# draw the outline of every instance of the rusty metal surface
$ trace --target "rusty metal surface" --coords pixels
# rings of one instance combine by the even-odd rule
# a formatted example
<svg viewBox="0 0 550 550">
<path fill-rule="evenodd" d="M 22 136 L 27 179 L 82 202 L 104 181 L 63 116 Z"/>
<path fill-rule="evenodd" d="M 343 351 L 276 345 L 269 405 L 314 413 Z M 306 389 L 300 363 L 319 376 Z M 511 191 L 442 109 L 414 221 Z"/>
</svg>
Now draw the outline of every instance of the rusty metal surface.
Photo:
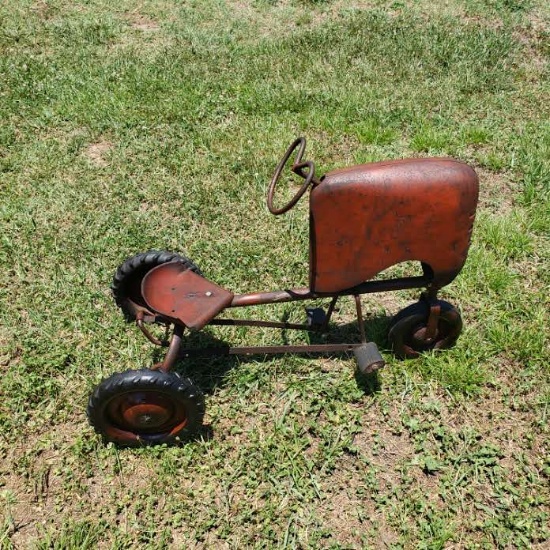
<svg viewBox="0 0 550 550">
<path fill-rule="evenodd" d="M 162 363 L 158 365 L 158 369 L 164 372 L 168 372 L 173 366 L 177 359 L 178 359 L 182 342 L 182 336 L 185 328 L 179 325 L 175 325 L 173 334 L 171 339 L 169 348 Z"/>
<path fill-rule="evenodd" d="M 307 300 L 321 298 L 354 295 L 411 289 L 423 287 L 430 283 L 430 278 L 422 276 L 415 276 L 382 280 L 368 281 L 350 288 L 327 292 L 314 292 L 309 289 L 304 287 L 270 292 L 257 292 L 235 295 L 229 307 L 244 307 L 265 304 Z"/>
<path fill-rule="evenodd" d="M 478 179 L 474 170 L 464 163 L 450 159 L 431 158 L 390 161 L 357 166 L 328 173 L 321 179 L 321 184 L 313 188 L 310 195 L 310 288 L 313 293 L 335 293 L 367 281 L 385 269 L 400 262 L 411 260 L 423 262 L 426 275 L 434 286 L 440 288 L 453 280 L 461 269 L 466 259 L 478 196 Z"/>
<path fill-rule="evenodd" d="M 186 426 L 188 419 L 183 403 L 171 399 L 160 391 L 149 390 L 123 392 L 113 397 L 106 407 L 105 415 L 111 422 L 104 425 L 105 432 L 112 440 L 126 441 L 139 440 L 139 433 L 145 435 L 154 434 L 157 429 L 167 428 L 167 435 L 177 434 Z"/>
<path fill-rule="evenodd" d="M 356 306 L 357 321 L 361 336 L 361 343 L 367 343 L 366 336 L 363 318 L 361 303 L 360 296 L 358 295 L 354 295 L 354 298 Z"/>
<path fill-rule="evenodd" d="M 190 329 L 199 330 L 232 302 L 233 294 L 190 270 L 179 261 L 162 264 L 149 271 L 143 279 L 142 286 L 142 295 L 148 306 L 154 311 L 163 316 L 183 324 Z"/>
<path fill-rule="evenodd" d="M 310 161 L 302 162 L 302 158 L 305 151 L 306 141 L 304 137 L 298 137 L 290 146 L 285 153 L 277 166 L 271 181 L 268 187 L 267 198 L 267 205 L 270 212 L 275 215 L 280 215 L 290 210 L 306 192 L 310 184 L 317 185 L 321 182 L 315 178 L 315 170 L 314 163 Z M 278 208 L 274 206 L 274 196 L 275 190 L 280 180 L 282 172 L 295 149 L 297 151 L 291 170 L 305 180 L 300 188 L 289 202 Z M 307 171 L 303 170 L 307 167 Z"/>
<path fill-rule="evenodd" d="M 136 324 L 141 331 L 150 342 L 158 346 L 165 347 L 169 345 L 167 339 L 161 340 L 153 335 L 145 325 L 146 322 L 145 319 L 149 319 L 148 323 L 149 322 L 154 322 L 155 317 L 143 315 L 143 311 L 137 311 L 136 318 Z M 168 333 L 168 330 L 167 331 L 166 337 Z"/>
<path fill-rule="evenodd" d="M 232 307 L 242 307 L 281 302 L 298 301 L 311 299 L 317 297 L 307 288 L 297 288 L 291 289 L 277 291 L 257 292 L 247 293 L 234 296 L 230 305 Z"/>
</svg>

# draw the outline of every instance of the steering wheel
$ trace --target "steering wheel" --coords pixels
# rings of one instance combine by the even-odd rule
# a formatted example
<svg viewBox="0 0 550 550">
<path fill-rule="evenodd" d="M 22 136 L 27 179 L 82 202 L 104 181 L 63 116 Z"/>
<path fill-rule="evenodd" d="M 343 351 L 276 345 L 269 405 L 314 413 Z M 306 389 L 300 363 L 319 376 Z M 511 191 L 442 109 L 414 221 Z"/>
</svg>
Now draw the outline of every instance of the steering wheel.
<svg viewBox="0 0 550 550">
<path fill-rule="evenodd" d="M 306 141 L 304 137 L 299 137 L 290 146 L 277 166 L 269 186 L 267 196 L 267 205 L 270 212 L 275 215 L 279 215 L 284 213 L 291 209 L 299 200 L 302 197 L 313 180 L 314 174 L 314 165 L 312 161 L 302 162 L 302 157 L 304 153 L 306 145 Z M 292 199 L 286 204 L 279 208 L 274 207 L 273 202 L 274 191 L 280 179 L 281 174 L 289 159 L 292 153 L 298 148 L 295 160 L 291 168 L 292 171 L 304 178 L 304 182 Z M 306 167 L 308 168 L 307 173 L 303 172 Z"/>
</svg>

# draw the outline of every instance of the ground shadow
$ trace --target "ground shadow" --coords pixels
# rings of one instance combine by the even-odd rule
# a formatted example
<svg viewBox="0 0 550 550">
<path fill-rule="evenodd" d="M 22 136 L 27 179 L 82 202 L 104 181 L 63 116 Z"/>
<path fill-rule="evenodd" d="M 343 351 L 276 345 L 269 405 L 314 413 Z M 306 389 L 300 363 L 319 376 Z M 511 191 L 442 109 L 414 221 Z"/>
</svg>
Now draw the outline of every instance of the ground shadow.
<svg viewBox="0 0 550 550">
<path fill-rule="evenodd" d="M 199 332 L 189 332 L 184 335 L 183 348 L 197 350 L 216 349 L 221 354 L 207 357 L 196 356 L 179 358 L 174 366 L 173 371 L 190 378 L 197 387 L 206 395 L 214 393 L 217 389 L 226 385 L 228 381 L 227 375 L 229 371 L 248 361 L 263 362 L 270 362 L 276 355 L 261 353 L 232 355 L 227 352 L 233 343 L 221 337 L 214 327 L 207 327 Z M 324 333 L 316 332 L 305 332 L 309 335 L 308 344 L 350 344 L 361 343 L 361 334 L 357 320 L 345 323 L 330 323 L 328 331 Z M 354 354 L 349 352 L 311 353 L 303 352 L 294 354 L 314 359 L 320 357 L 347 357 L 355 371 L 354 376 L 357 386 L 366 395 L 371 395 L 381 391 L 381 383 L 377 371 L 370 374 L 363 374 L 356 368 Z M 388 354 L 386 333 L 391 317 L 383 315 L 367 317 L 364 321 L 364 329 L 368 340 L 375 342 L 383 356 Z M 213 427 L 209 424 L 202 424 L 198 430 L 181 439 L 176 445 L 185 445 L 193 441 L 209 441 L 215 436 Z M 293 341 L 289 333 L 289 329 L 273 329 L 273 345 L 278 345 L 281 341 L 287 344 Z M 167 348 L 155 348 L 152 354 L 153 363 L 163 361 Z M 286 313 L 282 316 L 281 321 L 288 321 Z"/>
<path fill-rule="evenodd" d="M 227 372 L 247 361 L 270 362 L 275 355 L 259 353 L 232 355 L 227 352 L 233 343 L 220 338 L 211 328 L 207 327 L 201 331 L 187 334 L 184 338 L 183 347 L 187 349 L 200 350 L 217 349 L 220 355 L 184 357 L 177 361 L 173 370 L 191 379 L 206 394 L 212 394 L 217 388 L 225 386 Z M 352 344 L 359 343 L 361 338 L 357 320 L 341 324 L 331 323 L 327 333 L 309 332 L 309 344 Z M 368 341 L 375 342 L 383 355 L 391 353 L 387 347 L 386 331 L 391 317 L 382 315 L 369 317 L 363 322 Z M 355 369 L 355 379 L 358 387 L 368 395 L 380 391 L 381 385 L 377 372 L 365 375 Z M 351 362 L 355 361 L 352 352 L 340 352 L 318 353 L 304 352 L 292 354 L 307 357 L 337 357 L 347 356 Z M 288 329 L 273 329 L 273 343 L 281 342 L 288 344 Z M 153 362 L 160 362 L 164 358 L 165 350 L 157 348 L 153 354 Z M 280 321 L 287 321 L 284 317 Z"/>
</svg>

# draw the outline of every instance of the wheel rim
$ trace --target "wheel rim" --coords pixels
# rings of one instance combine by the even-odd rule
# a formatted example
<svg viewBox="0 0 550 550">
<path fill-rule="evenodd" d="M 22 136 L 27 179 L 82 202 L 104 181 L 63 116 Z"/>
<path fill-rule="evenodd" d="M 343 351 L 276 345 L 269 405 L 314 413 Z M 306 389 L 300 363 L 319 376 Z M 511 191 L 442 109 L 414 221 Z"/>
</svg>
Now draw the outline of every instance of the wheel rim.
<svg viewBox="0 0 550 550">
<path fill-rule="evenodd" d="M 439 319 L 435 336 L 430 339 L 426 339 L 425 336 L 427 329 L 427 316 L 422 314 L 413 315 L 410 317 L 402 319 L 391 328 L 390 335 L 395 353 L 402 358 L 414 358 L 419 356 L 423 352 L 451 347 L 459 336 L 462 326 L 460 316 L 453 311 L 448 311 L 441 314 Z"/>
<path fill-rule="evenodd" d="M 413 327 L 409 334 L 407 334 L 403 340 L 403 349 L 407 357 L 417 357 L 421 352 L 426 351 L 431 348 L 439 333 L 439 329 L 437 332 L 436 337 L 428 342 L 425 338 L 425 334 L 427 328 L 425 324 L 419 323 Z"/>
<path fill-rule="evenodd" d="M 188 423 L 188 416 L 182 403 L 175 400 L 170 396 L 162 392 L 156 391 L 131 391 L 114 397 L 107 405 L 105 412 L 113 428 L 117 431 L 128 432 L 140 437 L 147 438 L 157 435 L 177 433 L 183 429 Z"/>
<path fill-rule="evenodd" d="M 436 330 L 436 334 L 431 338 L 426 338 L 427 326 L 423 325 L 418 327 L 412 332 L 411 337 L 411 344 L 419 346 L 431 345 L 436 340 L 439 335 L 439 326 Z"/>
</svg>

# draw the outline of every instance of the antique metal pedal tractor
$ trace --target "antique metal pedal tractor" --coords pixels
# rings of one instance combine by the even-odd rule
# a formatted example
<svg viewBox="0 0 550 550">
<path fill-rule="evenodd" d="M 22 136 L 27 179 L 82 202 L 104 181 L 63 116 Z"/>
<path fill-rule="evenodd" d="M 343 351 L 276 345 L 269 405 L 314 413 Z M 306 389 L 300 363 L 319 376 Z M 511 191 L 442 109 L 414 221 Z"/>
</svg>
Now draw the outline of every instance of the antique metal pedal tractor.
<svg viewBox="0 0 550 550">
<path fill-rule="evenodd" d="M 168 347 L 164 360 L 150 369 L 132 370 L 115 374 L 101 382 L 90 397 L 87 412 L 91 424 L 106 440 L 125 445 L 136 445 L 172 442 L 193 432 L 201 425 L 204 408 L 203 394 L 192 381 L 171 370 L 177 360 L 194 355 L 354 352 L 359 371 L 367 375 L 385 364 L 375 344 L 366 340 L 360 296 L 369 293 L 424 287 L 420 300 L 396 314 L 389 324 L 388 338 L 395 354 L 402 358 L 416 357 L 424 351 L 450 347 L 456 342 L 462 327 L 461 315 L 453 306 L 437 297 L 438 291 L 456 277 L 466 260 L 478 197 L 478 179 L 474 170 L 464 163 L 446 158 L 422 158 L 372 163 L 336 170 L 316 178 L 313 161 L 303 161 L 306 141 L 300 138 L 293 142 L 278 165 L 268 189 L 267 206 L 274 215 L 285 213 L 310 189 L 310 258 L 309 287 L 237 295 L 204 278 L 195 264 L 185 257 L 171 252 L 151 251 L 139 254 L 125 261 L 117 270 L 112 286 L 115 302 L 129 319 L 134 320 L 150 342 Z M 208 325 L 244 325 L 326 332 L 337 301 L 342 296 L 352 296 L 355 301 L 360 338 L 358 343 L 320 344 L 294 346 L 185 348 L 185 330 L 197 331 Z M 220 314 L 231 308 L 321 298 L 330 300 L 327 311 L 316 307 L 308 310 L 308 323 L 303 325 L 281 322 L 230 319 Z M 304 179 L 303 185 L 289 203 L 279 208 L 273 207 L 274 192 L 283 171 L 294 152 L 292 171 Z M 413 260 L 422 263 L 422 276 L 372 280 L 380 272 L 398 263 Z M 164 324 L 170 337 L 166 342 L 158 340 L 148 329 L 150 323 Z"/>
</svg>

